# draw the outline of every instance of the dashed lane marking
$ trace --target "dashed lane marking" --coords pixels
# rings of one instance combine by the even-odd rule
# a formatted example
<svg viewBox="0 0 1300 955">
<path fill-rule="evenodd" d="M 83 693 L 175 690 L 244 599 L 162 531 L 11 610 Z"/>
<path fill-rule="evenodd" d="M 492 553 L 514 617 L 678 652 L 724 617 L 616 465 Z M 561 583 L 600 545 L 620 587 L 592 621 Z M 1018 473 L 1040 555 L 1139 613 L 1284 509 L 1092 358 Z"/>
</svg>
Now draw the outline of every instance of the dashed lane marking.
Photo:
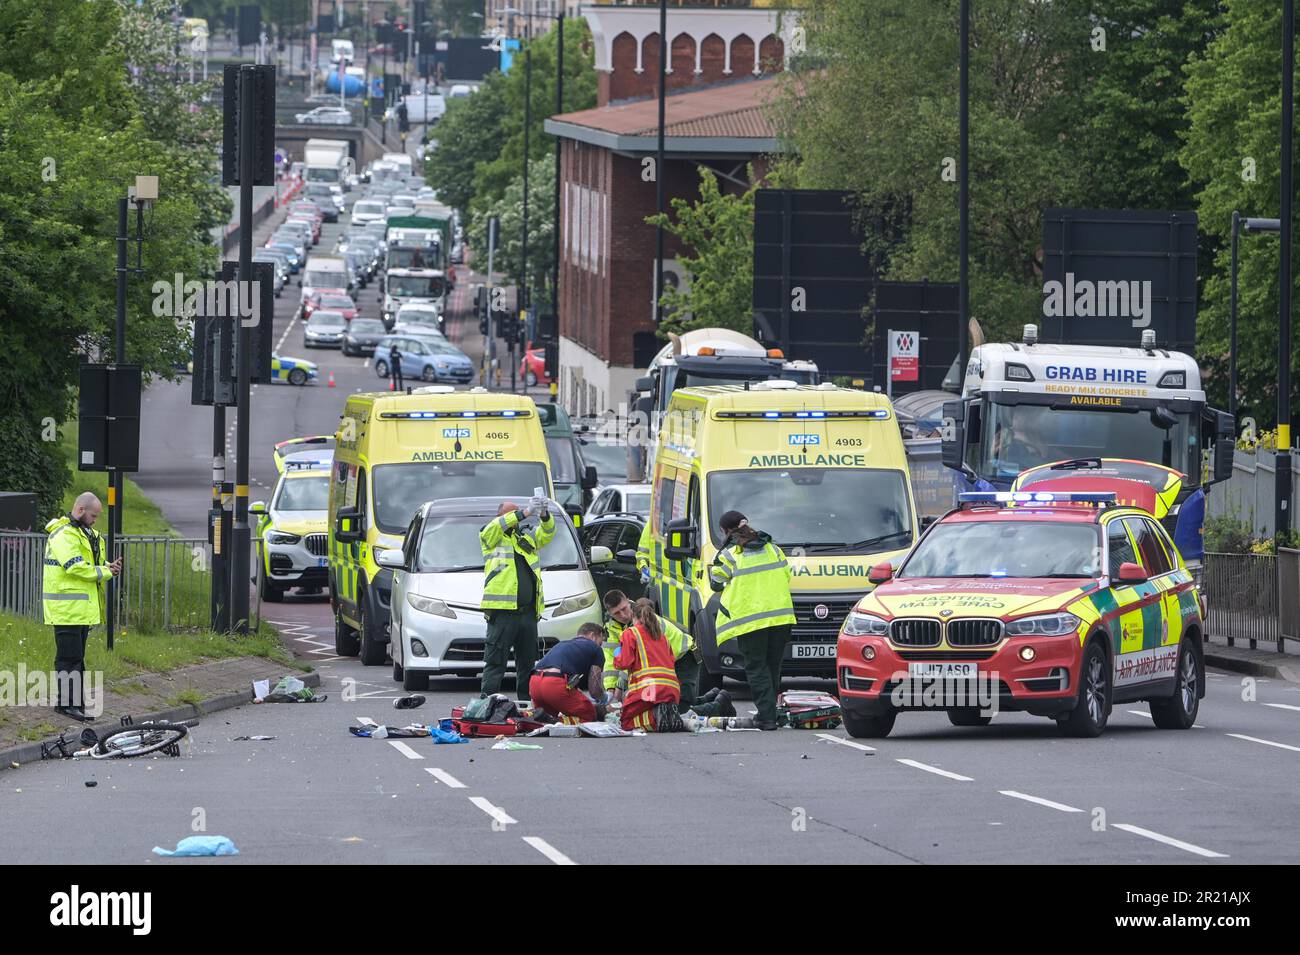
<svg viewBox="0 0 1300 955">
<path fill-rule="evenodd" d="M 494 805 L 484 797 L 478 796 L 471 796 L 469 801 L 501 825 L 508 825 L 517 824 L 516 820 L 499 807 Z"/>
<path fill-rule="evenodd" d="M 1290 704 L 1276 703 L 1264 703 L 1265 706 L 1293 711 L 1300 711 L 1300 706 Z"/>
<path fill-rule="evenodd" d="M 1228 733 L 1227 736 L 1264 745 L 1270 746 L 1295 752 L 1300 752 L 1300 747 L 1278 742 L 1254 737 L 1242 734 Z"/>
<path fill-rule="evenodd" d="M 966 776 L 952 772 L 914 760 L 901 758 L 896 760 L 897 762 L 937 775 L 957 781 L 973 781 L 973 777 Z"/>
<path fill-rule="evenodd" d="M 426 768 L 426 772 L 442 783 L 450 788 L 457 789 L 462 789 L 466 786 L 454 777 L 439 768 Z"/>
<path fill-rule="evenodd" d="M 830 734 L 826 733 L 816 733 L 817 737 L 826 741 L 853 748 L 866 752 L 876 752 L 873 747 Z"/>
<path fill-rule="evenodd" d="M 1012 790 L 999 790 L 1000 794 L 1057 810 L 1062 812 L 1073 813 L 1083 812 L 1083 810 L 1069 805 Z"/>
<path fill-rule="evenodd" d="M 1128 832 L 1207 858 L 1229 858 L 1226 854 L 1217 852 L 1150 830 L 1130 824 L 1120 823 L 1113 823 L 1111 827 Z"/>
<path fill-rule="evenodd" d="M 575 861 L 552 846 L 540 837 L 530 836 L 522 838 L 524 842 L 536 849 L 557 865 L 578 865 Z"/>
<path fill-rule="evenodd" d="M 421 754 L 417 752 L 404 742 L 400 740 L 392 740 L 388 740 L 390 745 L 409 759 L 420 760 L 424 758 Z"/>
</svg>

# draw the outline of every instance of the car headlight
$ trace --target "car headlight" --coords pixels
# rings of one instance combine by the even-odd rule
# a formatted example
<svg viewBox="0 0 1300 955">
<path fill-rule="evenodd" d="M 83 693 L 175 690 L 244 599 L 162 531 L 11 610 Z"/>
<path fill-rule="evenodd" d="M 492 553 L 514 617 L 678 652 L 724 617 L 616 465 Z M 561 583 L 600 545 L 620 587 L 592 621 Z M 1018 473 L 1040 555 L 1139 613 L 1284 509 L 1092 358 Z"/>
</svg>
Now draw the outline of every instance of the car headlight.
<svg viewBox="0 0 1300 955">
<path fill-rule="evenodd" d="M 409 606 L 418 611 L 452 619 L 456 619 L 456 614 L 447 605 L 444 601 L 408 592 L 406 600 Z"/>
<path fill-rule="evenodd" d="M 1021 618 L 1017 620 L 1010 621 L 1005 624 L 1005 633 L 1009 636 L 1059 636 L 1075 633 L 1082 622 L 1080 618 L 1067 611 Z"/>
<path fill-rule="evenodd" d="M 566 598 L 560 602 L 551 617 L 557 617 L 577 612 L 591 607 L 596 603 L 597 592 L 593 590 L 584 593 Z"/>
<path fill-rule="evenodd" d="M 267 542 L 271 544 L 280 545 L 288 545 L 297 543 L 300 539 L 300 535 L 291 534 L 277 531 L 270 531 L 267 536 Z"/>
<path fill-rule="evenodd" d="M 867 635 L 880 636 L 886 635 L 888 631 L 888 621 L 878 616 L 854 610 L 847 615 L 842 628 L 842 633 L 853 636 L 863 636 Z"/>
</svg>

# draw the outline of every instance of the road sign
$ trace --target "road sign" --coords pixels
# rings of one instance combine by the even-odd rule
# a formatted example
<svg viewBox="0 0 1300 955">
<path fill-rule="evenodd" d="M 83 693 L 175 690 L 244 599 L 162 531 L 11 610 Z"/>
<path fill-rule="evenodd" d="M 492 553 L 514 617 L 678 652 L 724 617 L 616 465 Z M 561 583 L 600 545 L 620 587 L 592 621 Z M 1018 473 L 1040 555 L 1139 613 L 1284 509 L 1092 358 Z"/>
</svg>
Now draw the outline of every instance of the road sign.
<svg viewBox="0 0 1300 955">
<path fill-rule="evenodd" d="M 889 376 L 891 382 L 914 382 L 918 380 L 919 372 L 919 334 L 913 331 L 904 330 L 900 331 L 890 330 L 889 335 Z"/>
</svg>

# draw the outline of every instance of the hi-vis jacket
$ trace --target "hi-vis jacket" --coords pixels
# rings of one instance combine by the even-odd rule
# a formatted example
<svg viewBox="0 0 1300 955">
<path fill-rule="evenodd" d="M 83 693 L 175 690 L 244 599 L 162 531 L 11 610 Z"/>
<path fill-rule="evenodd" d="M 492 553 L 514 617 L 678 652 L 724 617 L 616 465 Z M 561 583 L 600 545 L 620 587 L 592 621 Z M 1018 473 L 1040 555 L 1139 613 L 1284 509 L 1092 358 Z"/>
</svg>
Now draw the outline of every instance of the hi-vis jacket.
<svg viewBox="0 0 1300 955">
<path fill-rule="evenodd" d="M 511 533 L 520 523 L 520 510 L 513 510 L 492 520 L 480 530 L 480 540 L 485 562 L 485 584 L 481 607 L 483 611 L 502 610 L 513 610 L 517 608 L 518 590 L 515 555 L 520 554 L 527 563 L 535 578 L 535 616 L 540 619 L 544 606 L 542 583 L 540 572 L 539 552 L 554 536 L 556 529 L 554 518 L 548 513 L 546 520 L 535 528 Z"/>
<path fill-rule="evenodd" d="M 649 637 L 639 623 L 623 630 L 619 651 L 615 654 L 614 665 L 628 671 L 630 678 L 624 708 L 639 701 L 650 703 L 680 702 L 680 686 L 675 670 L 672 646 L 667 639 L 656 640 Z"/>
<path fill-rule="evenodd" d="M 97 563 L 97 554 L 101 560 L 104 553 L 101 536 L 92 528 L 83 528 L 72 522 L 70 516 L 65 515 L 48 522 L 45 528 L 49 534 L 44 553 L 43 596 L 43 616 L 46 625 L 65 626 L 97 625 L 103 620 L 103 583 L 113 576 L 109 566 Z"/>
<path fill-rule="evenodd" d="M 720 551 L 709 571 L 711 588 L 716 592 L 722 592 L 715 624 L 716 640 L 719 646 L 728 640 L 757 630 L 796 622 L 790 588 L 792 571 L 783 552 L 767 534 L 759 534 L 757 539 L 747 544 L 728 546 Z"/>
<path fill-rule="evenodd" d="M 614 659 L 621 645 L 621 640 L 625 626 L 612 618 L 608 618 L 605 623 L 607 638 L 603 645 L 605 658 L 604 677 L 605 690 L 616 689 L 620 676 L 626 675 L 615 666 Z M 694 650 L 696 645 L 693 636 L 679 628 L 668 620 L 659 615 L 658 620 L 663 633 L 673 651 L 674 660 L 680 659 L 686 652 Z"/>
<path fill-rule="evenodd" d="M 643 572 L 649 568 L 651 560 L 652 537 L 650 520 L 647 520 L 639 539 L 635 557 L 635 566 L 638 572 Z"/>
</svg>

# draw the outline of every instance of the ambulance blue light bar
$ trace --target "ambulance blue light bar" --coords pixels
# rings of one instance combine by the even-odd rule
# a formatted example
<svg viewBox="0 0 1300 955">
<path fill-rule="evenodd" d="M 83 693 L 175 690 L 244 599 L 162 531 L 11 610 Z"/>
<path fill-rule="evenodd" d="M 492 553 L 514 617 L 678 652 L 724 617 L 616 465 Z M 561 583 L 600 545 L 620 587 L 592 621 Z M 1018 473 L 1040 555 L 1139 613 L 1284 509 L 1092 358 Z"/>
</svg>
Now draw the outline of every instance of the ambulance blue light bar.
<svg viewBox="0 0 1300 955">
<path fill-rule="evenodd" d="M 881 420 L 889 418 L 889 411 L 884 408 L 858 411 L 757 411 L 753 412 L 737 411 L 717 411 L 714 416 L 719 419 L 777 420 L 810 419 L 820 420 L 825 419 L 872 419 Z"/>
<path fill-rule="evenodd" d="M 526 410 L 509 409 L 496 411 L 477 411 L 473 410 L 459 411 L 420 411 L 398 412 L 381 412 L 379 418 L 386 419 L 420 420 L 464 418 L 489 419 L 518 419 L 530 417 L 531 412 Z"/>
<path fill-rule="evenodd" d="M 1115 492 L 1024 492 L 998 491 L 996 492 L 965 492 L 957 494 L 959 503 L 980 503 L 997 504 L 1020 503 L 1089 503 L 1098 504 L 1115 503 L 1117 497 Z"/>
</svg>

